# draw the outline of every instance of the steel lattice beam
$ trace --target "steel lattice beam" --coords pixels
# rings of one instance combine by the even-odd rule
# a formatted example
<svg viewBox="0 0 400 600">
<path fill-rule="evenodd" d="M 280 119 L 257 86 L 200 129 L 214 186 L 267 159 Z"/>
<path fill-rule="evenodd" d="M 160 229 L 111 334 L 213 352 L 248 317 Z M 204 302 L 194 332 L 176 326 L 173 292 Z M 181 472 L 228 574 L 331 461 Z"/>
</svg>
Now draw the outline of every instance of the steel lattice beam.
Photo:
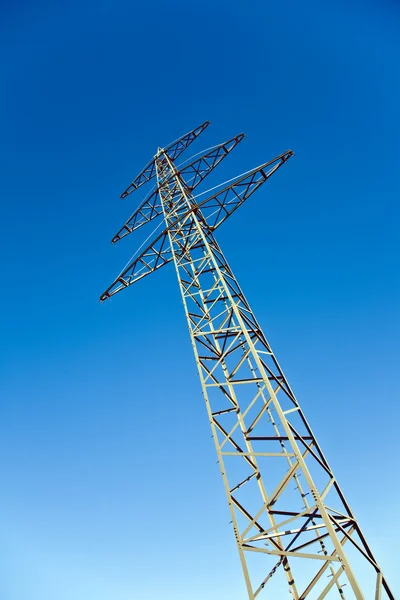
<svg viewBox="0 0 400 600">
<path fill-rule="evenodd" d="M 194 140 L 207 128 L 210 122 L 206 120 L 203 124 L 189 132 L 177 140 L 168 145 L 165 150 L 173 160 L 179 157 Z M 155 162 L 154 157 L 135 178 L 125 191 L 121 194 L 121 198 L 125 198 L 134 191 L 152 179 L 156 173 Z"/>
</svg>

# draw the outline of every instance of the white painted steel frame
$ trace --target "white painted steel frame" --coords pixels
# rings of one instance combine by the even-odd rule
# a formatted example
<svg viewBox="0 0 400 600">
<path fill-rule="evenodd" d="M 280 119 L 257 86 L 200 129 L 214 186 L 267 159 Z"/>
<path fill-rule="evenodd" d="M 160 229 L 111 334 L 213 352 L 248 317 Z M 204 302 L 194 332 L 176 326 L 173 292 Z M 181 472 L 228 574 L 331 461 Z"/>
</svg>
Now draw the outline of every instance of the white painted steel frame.
<svg viewBox="0 0 400 600">
<path fill-rule="evenodd" d="M 205 123 L 158 153 L 121 196 L 126 196 L 152 178 L 157 177 L 157 198 L 143 203 L 112 241 L 117 241 L 157 215 L 163 214 L 166 228 L 141 254 L 130 263 L 101 297 L 103 301 L 170 262 L 174 262 L 185 309 L 189 330 L 245 580 L 249 600 L 265 597 L 278 598 L 267 594 L 272 582 L 280 577 L 279 598 L 286 587 L 294 600 L 334 598 L 365 600 L 395 599 L 289 385 L 214 236 L 215 229 L 231 214 L 293 154 L 290 150 L 255 169 L 209 198 L 198 202 L 192 194 L 193 187 L 174 164 L 174 160 L 209 124 Z M 242 138 L 241 134 L 189 166 L 197 179 L 203 179 Z M 252 563 L 251 556 L 263 556 L 262 576 Z"/>
<path fill-rule="evenodd" d="M 365 557 L 377 573 L 377 599 L 383 588 L 383 575 L 364 540 L 358 525 L 274 356 L 217 243 L 200 210 L 192 210 L 196 201 L 167 153 L 161 150 L 155 161 L 161 201 L 173 258 L 178 278 L 209 420 L 216 449 L 249 598 L 255 600 L 279 568 L 283 568 L 292 599 L 299 600 L 318 592 L 318 598 L 325 598 L 336 589 L 336 595 L 345 599 L 345 586 L 357 600 L 372 598 L 357 579 L 343 546 L 349 539 Z M 259 552 L 278 559 L 264 579 L 254 585 L 246 556 L 248 552 Z M 259 511 L 253 513 L 237 498 L 238 490 L 255 482 L 252 492 L 259 495 Z M 275 481 L 258 464 L 261 458 L 287 462 L 287 472 Z M 245 463 L 249 475 L 232 484 L 226 457 L 235 457 Z M 297 566 L 300 558 L 303 578 L 308 563 L 310 575 L 305 588 L 299 589 L 292 561 Z M 212 405 L 211 390 L 218 390 L 220 397 L 218 405 Z M 289 483 L 295 484 L 294 494 L 286 494 Z M 235 418 L 225 427 L 224 419 L 229 416 Z M 260 441 L 265 447 L 262 451 L 255 447 Z M 243 387 L 247 387 L 251 394 L 243 394 Z M 289 498 L 297 494 L 300 503 Z M 282 499 L 281 510 L 274 510 Z M 317 474 L 312 477 L 310 463 Z M 247 526 L 241 527 L 243 516 Z M 388 598 L 394 598 L 387 588 Z M 233 478 L 237 469 L 232 468 Z"/>
</svg>

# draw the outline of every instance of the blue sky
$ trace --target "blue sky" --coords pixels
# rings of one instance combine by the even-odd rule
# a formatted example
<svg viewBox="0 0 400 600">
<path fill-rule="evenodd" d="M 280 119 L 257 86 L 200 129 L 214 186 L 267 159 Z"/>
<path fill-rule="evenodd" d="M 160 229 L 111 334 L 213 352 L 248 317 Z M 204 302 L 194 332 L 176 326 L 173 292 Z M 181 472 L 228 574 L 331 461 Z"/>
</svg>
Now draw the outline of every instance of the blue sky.
<svg viewBox="0 0 400 600">
<path fill-rule="evenodd" d="M 140 191 L 123 201 L 118 196 L 157 149 L 208 118 L 213 124 L 191 150 L 195 152 L 245 131 L 247 138 L 208 182 L 227 180 L 291 147 L 297 154 L 221 228 L 218 238 L 395 592 L 400 590 L 396 549 L 400 526 L 398 514 L 398 363 L 399 311 L 398 180 L 400 9 L 395 1 L 302 3 L 184 2 L 161 3 L 99 2 L 84 0 L 60 3 L 3 3 L 1 10 L 1 117 L 2 267 L 0 375 L 1 410 L 0 429 L 0 596 L 6 600 L 129 600 L 245 598 L 245 592 L 173 268 L 163 270 L 102 306 L 97 300 L 144 238 L 137 234 L 114 247 L 108 242 L 142 197 Z"/>
</svg>

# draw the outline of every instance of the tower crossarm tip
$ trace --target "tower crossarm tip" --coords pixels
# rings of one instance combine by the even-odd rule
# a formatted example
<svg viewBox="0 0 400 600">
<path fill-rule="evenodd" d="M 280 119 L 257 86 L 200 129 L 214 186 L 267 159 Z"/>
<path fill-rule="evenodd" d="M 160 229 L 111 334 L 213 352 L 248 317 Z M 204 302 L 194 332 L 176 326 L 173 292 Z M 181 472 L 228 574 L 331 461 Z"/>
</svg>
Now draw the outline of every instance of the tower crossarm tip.
<svg viewBox="0 0 400 600">
<path fill-rule="evenodd" d="M 177 140 L 169 144 L 163 151 L 167 152 L 171 159 L 174 160 L 181 154 L 182 154 L 189 145 L 210 125 L 210 121 L 207 120 L 196 128 L 186 134 Z"/>
<path fill-rule="evenodd" d="M 181 154 L 182 154 L 187 147 L 210 125 L 210 121 L 206 121 L 183 136 L 168 145 L 164 150 L 174 160 Z M 155 162 L 154 156 L 153 158 L 136 177 L 121 195 L 122 200 L 123 199 L 154 177 L 156 173 Z"/>
<path fill-rule="evenodd" d="M 164 180 L 160 184 L 154 191 L 149 194 L 117 233 L 112 239 L 112 243 L 116 243 L 120 240 L 158 216 L 162 214 L 161 202 L 159 196 L 159 191 L 161 187 L 167 185 L 174 176 L 179 175 L 185 179 L 185 183 L 188 189 L 192 191 L 198 186 L 245 137 L 242 133 L 222 143 L 207 151 L 206 151 L 193 161 L 186 165 L 176 167 L 176 172 Z"/>
<path fill-rule="evenodd" d="M 216 193 L 202 201 L 197 203 L 198 207 L 201 207 L 203 215 L 210 230 L 214 230 L 218 227 L 234 212 L 264 183 L 294 154 L 292 150 L 288 150 L 260 166 L 253 169 L 237 179 L 232 183 Z"/>
<path fill-rule="evenodd" d="M 132 259 L 129 263 L 114 281 L 100 297 L 100 301 L 103 302 L 120 291 L 128 287 L 139 280 L 157 270 L 168 263 L 172 260 L 172 254 L 168 237 L 169 228 L 167 228 L 157 237 L 149 245 L 140 255 Z"/>
</svg>

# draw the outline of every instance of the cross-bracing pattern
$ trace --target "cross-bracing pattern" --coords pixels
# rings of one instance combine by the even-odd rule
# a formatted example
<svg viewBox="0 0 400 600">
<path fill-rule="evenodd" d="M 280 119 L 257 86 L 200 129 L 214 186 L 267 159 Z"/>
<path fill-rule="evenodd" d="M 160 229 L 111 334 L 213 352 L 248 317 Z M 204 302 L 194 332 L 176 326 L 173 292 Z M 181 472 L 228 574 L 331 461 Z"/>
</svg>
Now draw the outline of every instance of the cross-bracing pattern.
<svg viewBox="0 0 400 600">
<path fill-rule="evenodd" d="M 215 229 L 293 155 L 290 150 L 245 175 L 219 192 L 200 202 L 192 195 L 193 187 L 187 183 L 167 150 L 160 149 L 154 160 L 157 179 L 158 202 L 167 227 L 138 258 L 133 261 L 102 296 L 104 300 L 169 262 L 174 262 L 185 308 L 192 343 L 246 584 L 249 599 L 268 597 L 268 589 L 278 598 L 288 589 L 293 599 L 342 598 L 373 599 L 394 598 L 383 575 L 292 391 L 214 236 Z"/>
<path fill-rule="evenodd" d="M 179 172 L 191 190 L 194 190 L 204 179 L 243 139 L 245 135 L 241 134 L 228 141 L 217 146 L 191 163 L 180 168 Z M 159 193 L 159 187 L 156 185 L 156 189 L 149 194 L 135 211 L 124 225 L 114 237 L 111 241 L 114 243 L 138 229 L 156 217 L 162 214 L 162 210 Z"/>
<path fill-rule="evenodd" d="M 168 145 L 165 149 L 172 160 L 176 160 L 197 137 L 208 127 L 210 123 L 209 121 L 205 121 L 204 123 L 195 129 L 189 132 L 177 140 Z M 154 157 L 121 195 L 121 198 L 124 198 L 156 176 L 156 172 Z"/>
</svg>

